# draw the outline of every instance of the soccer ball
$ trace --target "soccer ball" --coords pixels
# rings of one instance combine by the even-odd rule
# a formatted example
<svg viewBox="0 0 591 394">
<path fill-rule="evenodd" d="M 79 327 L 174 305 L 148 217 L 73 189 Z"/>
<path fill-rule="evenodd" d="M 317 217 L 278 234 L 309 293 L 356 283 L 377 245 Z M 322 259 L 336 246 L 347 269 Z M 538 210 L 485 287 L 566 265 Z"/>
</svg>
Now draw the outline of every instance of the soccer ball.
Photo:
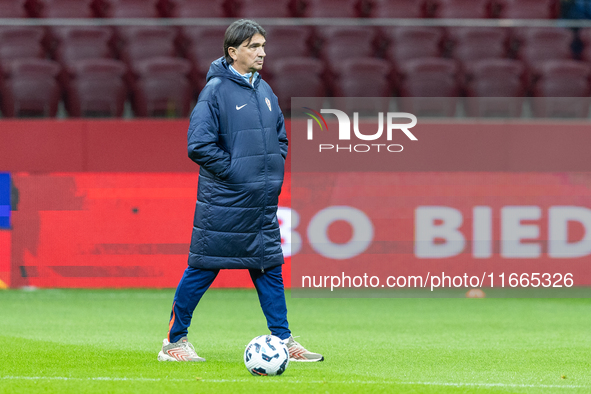
<svg viewBox="0 0 591 394">
<path fill-rule="evenodd" d="M 249 372 L 253 375 L 271 376 L 280 375 L 284 372 L 288 365 L 289 361 L 289 353 L 287 347 L 280 338 L 272 335 L 263 335 L 255 338 L 247 345 L 244 354 L 244 363 Z"/>
</svg>

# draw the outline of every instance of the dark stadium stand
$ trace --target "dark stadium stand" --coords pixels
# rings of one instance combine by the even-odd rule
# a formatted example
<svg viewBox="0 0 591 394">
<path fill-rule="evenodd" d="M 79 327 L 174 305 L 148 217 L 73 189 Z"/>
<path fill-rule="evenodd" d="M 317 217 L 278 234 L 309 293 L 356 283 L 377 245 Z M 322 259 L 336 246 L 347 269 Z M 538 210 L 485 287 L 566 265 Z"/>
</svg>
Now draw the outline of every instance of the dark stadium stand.
<svg viewBox="0 0 591 394">
<path fill-rule="evenodd" d="M 580 60 L 587 64 L 591 62 L 591 28 L 575 29 L 552 27 L 462 27 L 464 18 L 526 18 L 551 19 L 561 16 L 561 1 L 555 0 L 206 0 L 0 0 L 0 17 L 61 18 L 105 18 L 257 18 L 261 17 L 300 18 L 302 25 L 267 25 L 267 58 L 261 75 L 283 94 L 344 96 L 354 94 L 364 96 L 368 94 L 407 97 L 415 95 L 464 95 L 470 97 L 497 95 L 546 96 L 557 89 L 556 72 L 547 73 L 548 64 L 576 64 L 547 62 L 551 60 Z M 205 84 L 205 77 L 211 62 L 223 54 L 222 43 L 226 26 L 144 26 L 96 26 L 91 23 L 87 26 L 0 26 L 0 65 L 4 74 L 3 93 L 18 80 L 12 67 L 13 61 L 27 59 L 50 59 L 60 64 L 57 76 L 58 90 L 64 92 L 61 116 L 145 116 L 152 113 L 161 116 L 180 116 L 190 107 Z M 421 26 L 418 22 L 406 26 L 367 26 L 306 24 L 306 18 L 318 17 L 345 18 L 437 18 L 457 19 L 458 25 Z M 183 91 L 174 100 L 174 108 L 161 105 L 156 110 L 157 94 L 165 91 L 160 82 L 152 89 L 147 81 L 150 60 L 166 58 L 177 65 L 176 85 Z M 106 75 L 96 70 L 106 70 L 114 64 L 114 82 L 104 86 L 108 104 L 101 104 L 84 91 Z M 1 117 L 24 116 L 33 112 L 8 110 L 2 112 Z M 570 68 L 559 68 L 573 80 L 581 81 Z M 489 103 L 491 113 L 502 114 L 502 108 Z M 302 86 L 301 79 L 310 77 L 309 86 Z M 296 67 L 312 67 L 309 71 L 297 71 Z M 189 83 L 190 95 L 185 95 L 185 83 Z M 121 97 L 128 104 L 122 112 Z M 387 77 L 382 74 L 383 65 L 387 65 Z M 484 109 L 465 109 L 472 114 Z M 356 73 L 347 72 L 350 67 L 360 70 Z M 435 72 L 433 66 L 448 70 Z M 565 0 L 562 12 L 569 11 Z M 14 103 L 13 96 L 2 100 Z M 177 100 L 188 100 L 180 105 Z"/>
</svg>

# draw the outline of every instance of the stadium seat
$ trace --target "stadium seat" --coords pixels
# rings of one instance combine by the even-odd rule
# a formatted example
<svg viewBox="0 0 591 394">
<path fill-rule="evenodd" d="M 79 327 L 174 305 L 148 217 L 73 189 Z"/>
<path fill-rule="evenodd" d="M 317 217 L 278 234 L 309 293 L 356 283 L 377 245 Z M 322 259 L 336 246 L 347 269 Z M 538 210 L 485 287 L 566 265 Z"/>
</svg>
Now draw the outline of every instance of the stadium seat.
<svg viewBox="0 0 591 394">
<path fill-rule="evenodd" d="M 0 62 L 3 67 L 7 66 L 11 61 L 20 59 L 33 58 L 41 58 L 45 57 L 45 52 L 42 45 L 42 41 L 44 34 L 43 29 L 39 27 L 24 27 L 0 27 Z"/>
<path fill-rule="evenodd" d="M 500 28 L 474 27 L 460 27 L 447 30 L 451 41 L 453 42 L 451 51 L 452 57 L 462 62 L 467 62 L 490 58 L 503 58 L 507 56 L 507 34 L 505 30 Z"/>
<path fill-rule="evenodd" d="M 433 16 L 437 18 L 486 18 L 490 17 L 490 0 L 435 0 L 434 5 Z"/>
<path fill-rule="evenodd" d="M 196 91 L 200 91 L 205 84 L 205 78 L 212 62 L 224 55 L 223 46 L 224 36 L 226 27 L 215 27 L 187 26 L 182 29 L 182 34 L 185 39 L 185 46 L 184 50 L 186 58 L 192 62 L 191 79 Z"/>
<path fill-rule="evenodd" d="M 425 0 L 373 0 L 371 3 L 371 8 L 369 16 L 375 18 L 420 18 L 425 17 Z"/>
<path fill-rule="evenodd" d="M 136 116 L 144 117 L 148 116 L 171 117 L 184 117 L 189 115 L 192 91 L 188 77 L 191 67 L 190 63 L 187 59 L 160 57 L 143 60 L 137 63 L 134 69 L 138 79 L 133 88 L 133 108 Z"/>
<path fill-rule="evenodd" d="M 587 63 L 575 60 L 550 60 L 542 63 L 536 67 L 536 73 L 539 78 L 537 81 L 533 91 L 535 96 L 540 97 L 583 97 L 589 95 L 589 85 L 590 67 Z"/>
<path fill-rule="evenodd" d="M 313 58 L 293 57 L 278 60 L 275 64 L 275 72 L 282 76 L 274 80 L 273 89 L 278 98 L 281 109 L 285 112 L 291 111 L 291 97 L 316 97 L 321 98 L 325 96 L 326 90 L 322 79 L 323 69 L 323 65 L 321 61 Z M 320 105 L 322 100 L 319 100 Z"/>
<path fill-rule="evenodd" d="M 549 60 L 539 64 L 536 68 L 537 79 L 533 88 L 532 109 L 535 117 L 588 117 L 591 89 L 589 79 L 591 72 L 589 64 L 574 60 Z"/>
<path fill-rule="evenodd" d="M 389 41 L 385 53 L 386 58 L 392 61 L 396 67 L 401 62 L 413 59 L 427 57 L 437 57 L 441 55 L 441 42 L 443 34 L 441 30 L 437 28 L 427 27 L 396 27 L 392 28 L 382 28 L 383 35 Z"/>
<path fill-rule="evenodd" d="M 386 60 L 374 58 L 354 58 L 344 60 L 339 73 L 336 78 L 334 92 L 336 107 L 349 112 L 353 111 L 361 112 L 365 114 L 374 114 L 378 112 L 387 112 L 392 91 L 390 77 L 391 72 L 389 63 Z M 356 97 L 373 97 L 373 100 L 366 99 L 361 107 Z M 348 98 L 353 98 L 349 103 Z"/>
<path fill-rule="evenodd" d="M 499 8 L 498 17 L 502 18 L 517 19 L 544 19 L 557 18 L 559 11 L 559 3 L 555 0 L 495 0 Z"/>
<path fill-rule="evenodd" d="M 129 64 L 141 60 L 153 57 L 158 57 L 165 56 L 174 57 L 176 53 L 175 39 L 178 32 L 174 28 L 163 26 L 140 26 L 136 27 L 127 27 L 123 29 L 119 29 L 119 34 L 122 40 L 122 48 L 120 48 L 120 58 Z"/>
<path fill-rule="evenodd" d="M 399 91 L 401 108 L 406 112 L 410 112 L 416 115 L 431 116 L 451 116 L 455 114 L 459 89 L 457 81 L 457 66 L 455 60 L 439 58 L 417 58 L 400 63 L 401 81 Z"/>
<path fill-rule="evenodd" d="M 46 18 L 90 18 L 94 16 L 91 6 L 92 0 L 37 0 L 38 9 L 37 14 L 39 17 Z"/>
<path fill-rule="evenodd" d="M 479 117 L 517 117 L 521 116 L 523 101 L 525 90 L 523 81 L 524 67 L 519 61 L 508 59 L 485 59 L 468 63 L 465 68 L 467 103 L 466 107 L 468 116 Z"/>
<path fill-rule="evenodd" d="M 166 15 L 178 18 L 195 18 L 226 17 L 227 14 L 224 0 L 175 0 L 169 2 L 170 6 L 170 9 Z"/>
<path fill-rule="evenodd" d="M 361 16 L 358 7 L 358 0 L 307 0 L 305 3 L 305 8 L 303 12 L 303 17 L 323 17 L 346 18 L 353 18 Z"/>
<path fill-rule="evenodd" d="M 266 38 L 265 52 L 267 56 L 265 59 L 263 69 L 261 73 L 267 82 L 271 82 L 274 77 L 274 63 L 283 58 L 292 57 L 307 57 L 311 55 L 310 43 L 311 37 L 311 29 L 305 26 L 269 26 L 266 30 L 267 33 Z"/>
<path fill-rule="evenodd" d="M 237 17 L 246 18 L 275 17 L 273 18 L 286 17 L 291 17 L 292 13 L 290 7 L 291 0 L 269 0 L 265 1 L 259 0 L 241 0 L 237 4 L 236 10 L 234 12 Z"/>
<path fill-rule="evenodd" d="M 27 18 L 27 12 L 25 6 L 26 0 L 0 0 L 0 18 Z"/>
<path fill-rule="evenodd" d="M 107 27 L 66 27 L 54 31 L 57 41 L 57 47 L 55 51 L 55 59 L 64 64 L 71 63 L 82 59 L 103 58 L 107 58 L 112 56 L 111 50 L 109 44 L 112 34 L 111 30 Z"/>
<path fill-rule="evenodd" d="M 317 30 L 323 41 L 319 56 L 330 64 L 337 64 L 343 60 L 348 58 L 361 57 L 373 57 L 375 50 L 375 42 L 376 32 L 374 28 L 370 27 L 337 27 L 328 27 Z"/>
<path fill-rule="evenodd" d="M 278 58 L 291 56 L 300 57 L 305 57 L 310 55 L 310 50 L 309 43 L 311 32 L 306 26 L 269 26 L 266 30 L 267 34 L 266 37 L 265 52 L 270 56 Z"/>
<path fill-rule="evenodd" d="M 66 90 L 66 108 L 70 116 L 77 117 L 94 117 L 99 116 L 122 117 L 126 95 L 126 87 L 123 78 L 127 68 L 124 63 L 111 59 L 88 59 L 78 61 L 71 64 L 68 70 L 71 79 Z"/>
<path fill-rule="evenodd" d="M 56 79 L 60 71 L 60 65 L 50 60 L 42 59 L 21 59 L 12 61 L 5 71 L 7 77 L 1 89 L 1 108 L 4 117 L 55 117 L 57 113 L 60 94 L 60 88 Z"/>
<path fill-rule="evenodd" d="M 536 65 L 548 60 L 565 60 L 572 59 L 573 55 L 571 47 L 574 38 L 574 34 L 570 29 L 552 28 L 530 28 L 515 29 L 514 36 L 520 43 L 517 53 L 517 58 L 523 61 L 526 66 L 526 78 L 531 82 L 535 72 Z"/>
<path fill-rule="evenodd" d="M 158 0 L 99 0 L 97 7 L 99 11 L 98 12 L 101 16 L 115 18 L 155 18 L 160 16 L 157 4 Z"/>
</svg>

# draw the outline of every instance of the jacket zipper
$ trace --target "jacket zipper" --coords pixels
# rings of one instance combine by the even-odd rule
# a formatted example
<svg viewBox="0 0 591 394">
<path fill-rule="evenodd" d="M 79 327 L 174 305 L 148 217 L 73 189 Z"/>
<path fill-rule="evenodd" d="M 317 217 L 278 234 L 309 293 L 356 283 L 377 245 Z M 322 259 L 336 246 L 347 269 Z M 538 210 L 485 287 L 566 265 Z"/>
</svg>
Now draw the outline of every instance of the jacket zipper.
<svg viewBox="0 0 591 394">
<path fill-rule="evenodd" d="M 264 164 L 265 182 L 263 210 L 262 215 L 261 222 L 259 230 L 259 234 L 261 237 L 261 254 L 262 252 L 261 261 L 261 273 L 264 273 L 264 245 L 262 233 L 262 229 L 266 213 L 267 191 L 268 176 L 267 173 L 267 149 L 264 128 L 260 106 L 258 90 L 253 87 L 254 93 L 255 91 L 255 96 L 261 129 L 263 134 L 264 152 Z"/>
</svg>

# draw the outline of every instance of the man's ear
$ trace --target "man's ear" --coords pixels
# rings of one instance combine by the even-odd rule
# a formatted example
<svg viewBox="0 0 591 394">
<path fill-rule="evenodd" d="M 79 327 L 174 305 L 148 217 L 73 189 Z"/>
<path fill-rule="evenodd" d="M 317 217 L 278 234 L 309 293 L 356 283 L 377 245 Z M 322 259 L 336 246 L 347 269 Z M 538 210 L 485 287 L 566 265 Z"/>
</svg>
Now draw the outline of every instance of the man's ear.
<svg viewBox="0 0 591 394">
<path fill-rule="evenodd" d="M 233 47 L 229 47 L 228 49 L 228 53 L 231 58 L 235 61 L 237 59 L 237 55 L 236 53 L 237 49 Z"/>
</svg>

